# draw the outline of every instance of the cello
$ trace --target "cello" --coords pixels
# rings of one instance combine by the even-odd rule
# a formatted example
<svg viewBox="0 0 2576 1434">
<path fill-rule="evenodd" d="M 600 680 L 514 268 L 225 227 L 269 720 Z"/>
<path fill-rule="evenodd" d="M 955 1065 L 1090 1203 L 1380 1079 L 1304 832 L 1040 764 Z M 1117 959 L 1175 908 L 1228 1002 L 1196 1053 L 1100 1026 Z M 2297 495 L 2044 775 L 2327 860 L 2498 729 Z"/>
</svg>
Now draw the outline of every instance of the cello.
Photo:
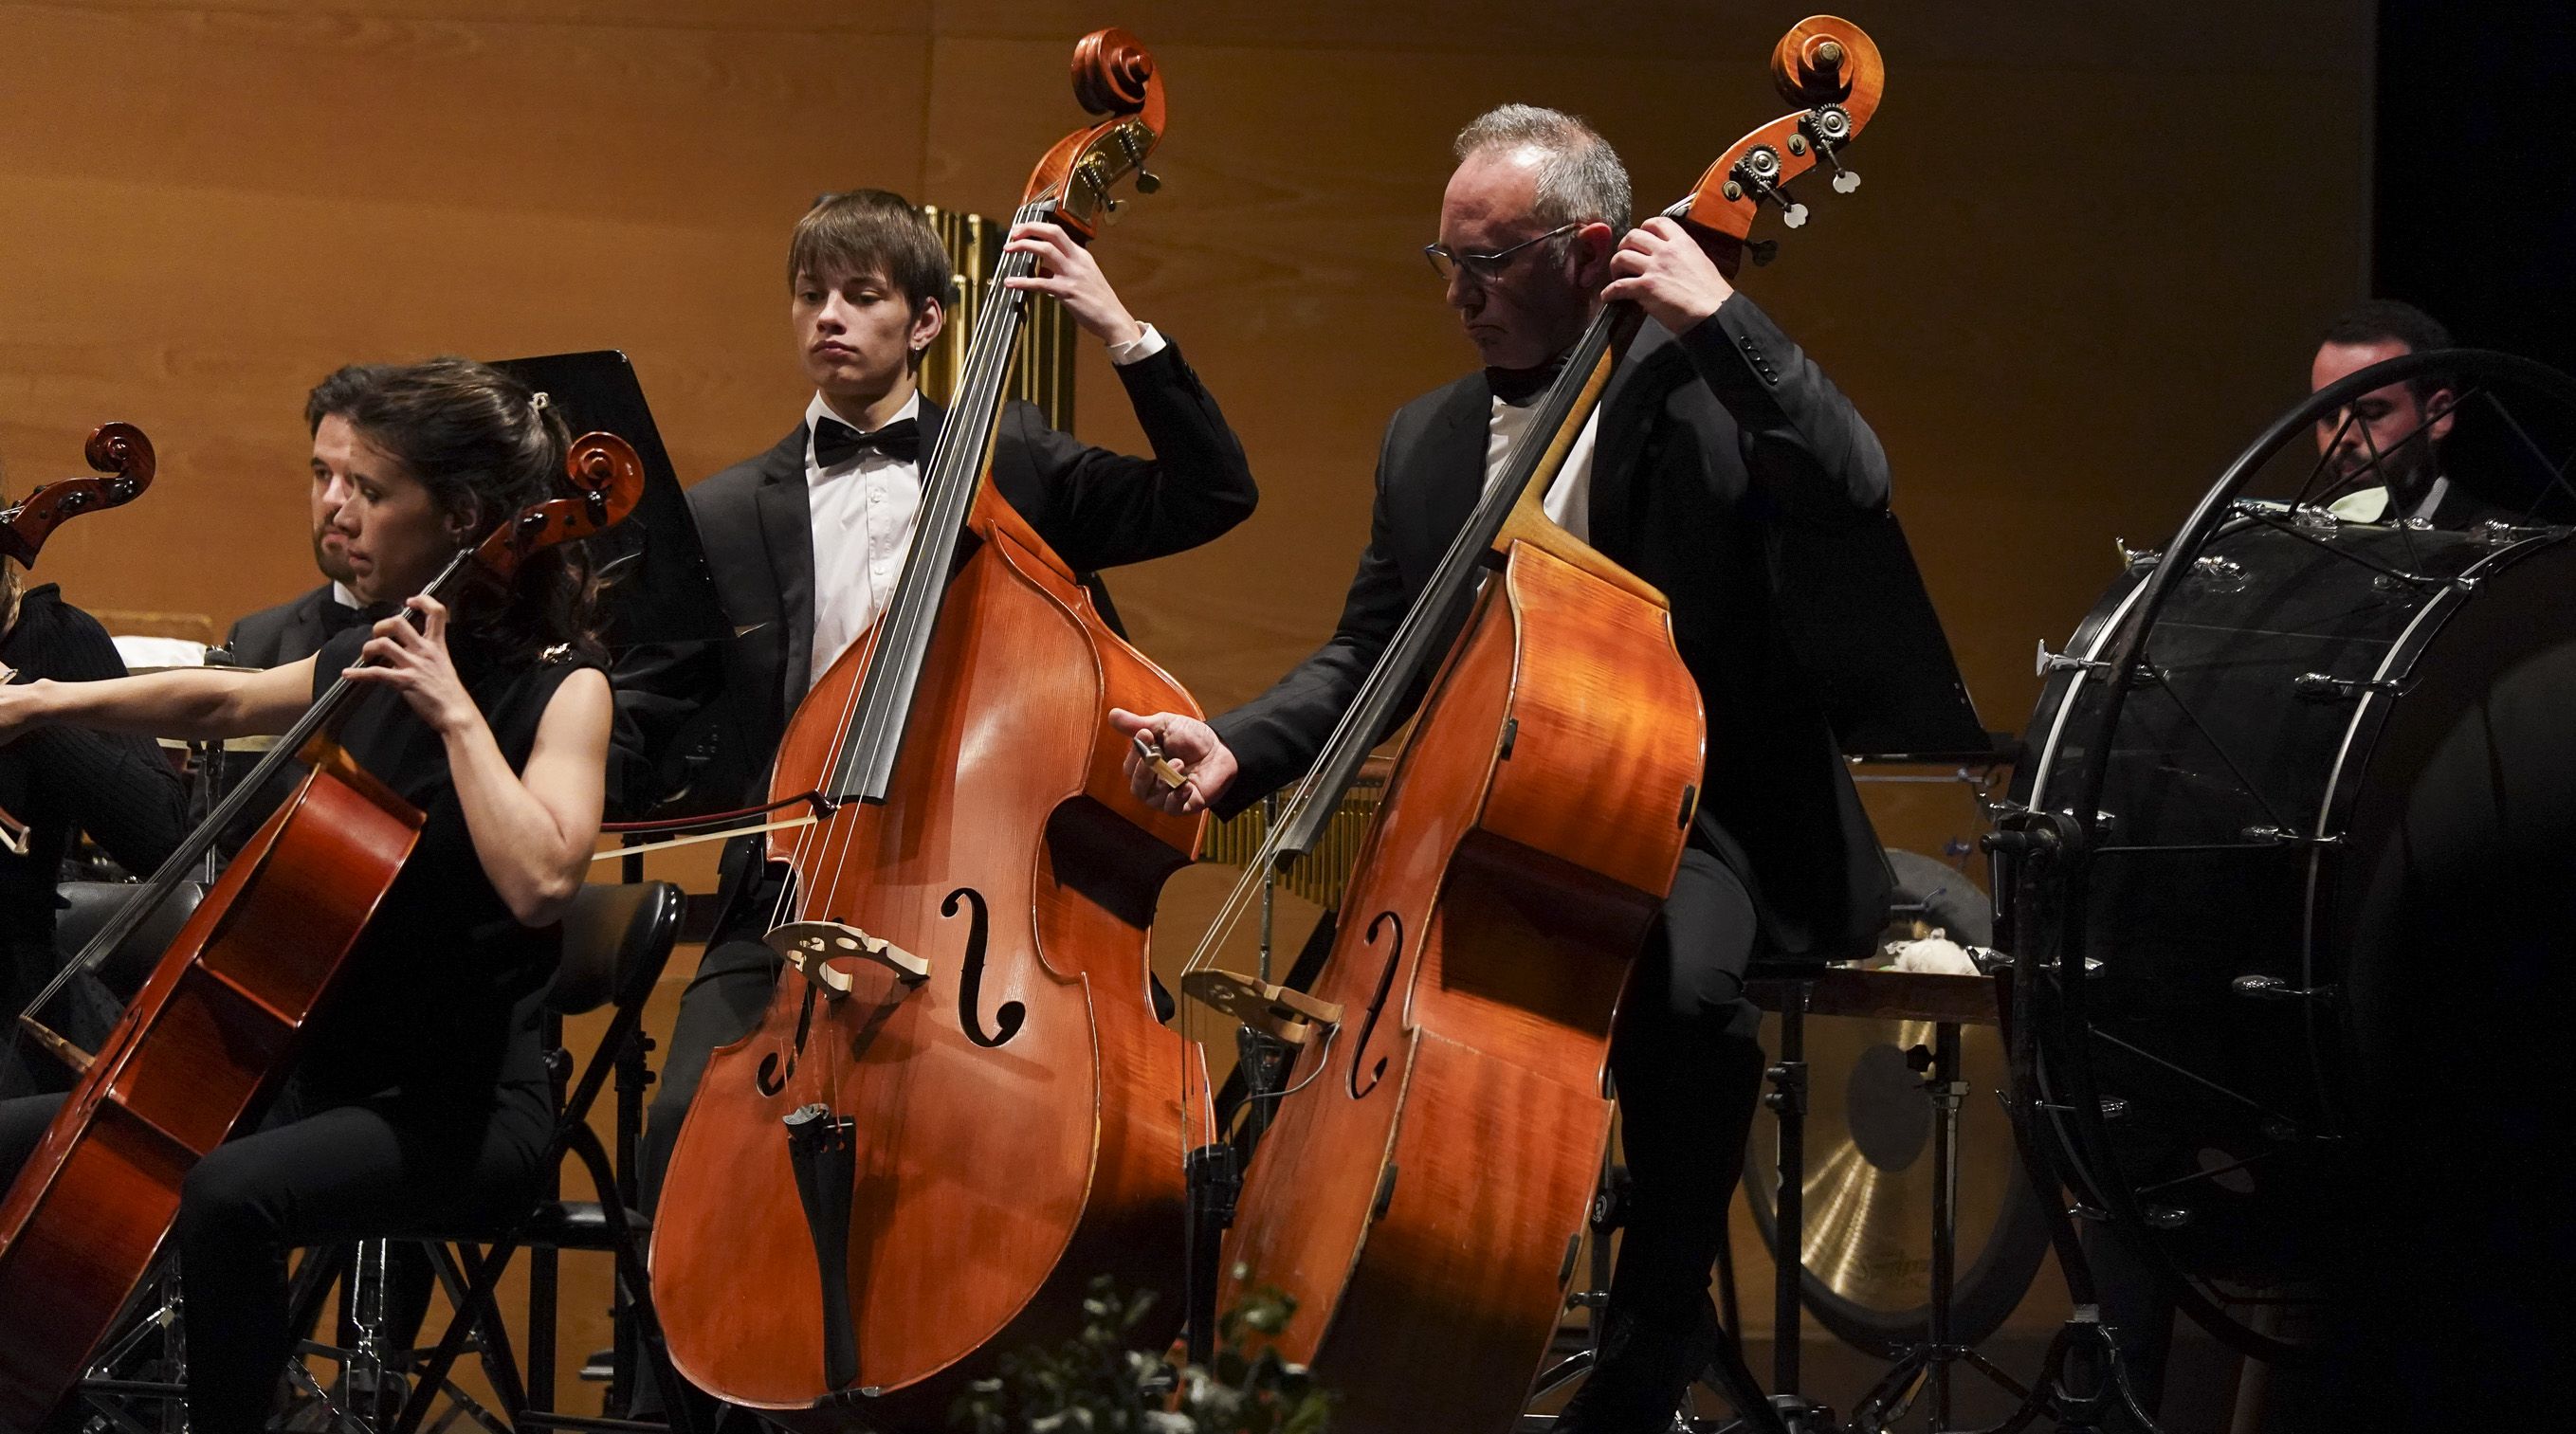
<svg viewBox="0 0 2576 1434">
<path fill-rule="evenodd" d="M 1294 1300 L 1297 1316 L 1266 1342 L 1341 1399 L 1335 1426 L 1365 1434 L 1511 1429 L 1561 1311 L 1611 1130 L 1604 1072 L 1614 1011 L 1633 958 L 1673 881 L 1703 780 L 1704 718 L 1698 687 L 1675 647 L 1664 596 L 1546 518 L 1540 504 L 1644 318 L 1634 304 L 1612 303 L 1597 313 L 1300 785 L 1182 979 L 1184 993 L 1285 1036 L 1293 1055 L 1251 1162 L 1223 1253 L 1218 1298 L 1229 1305 L 1266 1286 Z M 1731 275 L 1763 201 L 1804 222 L 1781 186 L 1845 144 L 1876 108 L 1884 75 L 1874 45 L 1848 22 L 1820 16 L 1798 24 L 1773 52 L 1774 75 L 1798 109 L 1736 142 L 1666 214 L 1712 231 Z M 1359 852 L 1329 949 L 1310 993 L 1255 987 L 1211 968 L 1212 953 L 1266 870 L 1309 850 L 1357 770 L 1427 673 L 1430 684 Z"/>
<path fill-rule="evenodd" d="M 133 425 L 112 421 L 95 427 L 84 445 L 84 456 L 91 468 L 110 477 L 82 476 L 41 485 L 21 500 L 0 510 L 0 556 L 31 568 L 53 532 L 67 520 L 88 512 L 105 511 L 132 502 L 150 488 L 157 471 L 157 455 L 145 433 Z M 26 824 L 4 808 L 0 808 L 0 849 L 21 857 L 27 854 L 30 833 Z M 0 634 L 15 617 L 14 609 L 0 615 Z M 13 679 L 16 673 L 0 665 L 0 683 Z"/>
<path fill-rule="evenodd" d="M 197 1162 L 256 1114 L 288 1070 L 306 1023 L 412 849 L 424 818 L 333 743 L 331 730 L 364 687 L 344 675 L 286 732 L 254 771 L 174 852 L 54 983 L 98 964 L 166 900 L 285 762 L 300 759 L 313 770 L 224 869 L 96 1053 L 48 1040 L 80 1077 L 0 1206 L 0 1428 L 34 1429 L 62 1399 L 154 1263 L 176 1215 L 182 1180 Z M 480 584 L 508 584 L 530 555 L 606 528 L 629 512 L 642 493 L 643 467 L 623 439 L 592 432 L 571 444 L 565 466 L 578 496 L 543 500 L 509 517 L 447 564 L 425 592 L 452 604 Z"/>
<path fill-rule="evenodd" d="M 1130 794 L 1110 707 L 1190 702 L 1174 680 L 1110 632 L 1072 571 L 994 489 L 987 471 L 1027 298 L 1006 281 L 1032 273 L 1030 256 L 1003 255 L 923 476 L 917 536 L 878 623 L 818 680 L 790 719 L 768 788 L 773 807 L 803 806 L 815 821 L 769 837 L 766 857 L 789 878 L 766 940 L 784 962 L 758 1027 L 712 1055 L 678 1136 L 656 1214 L 650 1264 L 656 1307 L 674 1366 L 703 1390 L 797 1429 L 934 1425 L 992 1350 L 1073 1331 L 1087 1278 L 1104 1271 L 1171 1288 L 1181 1225 L 1180 1099 L 1204 1079 L 1190 1049 L 1157 1019 L 1146 934 L 1162 881 L 1195 852 L 1200 820 L 1154 812 Z M 1163 77 L 1134 37 L 1115 29 L 1091 33 L 1074 50 L 1073 87 L 1086 110 L 1108 117 L 1068 134 L 1037 163 L 1015 221 L 1049 220 L 1088 241 L 1111 206 L 1111 187 L 1142 169 L 1166 128 Z"/>
</svg>

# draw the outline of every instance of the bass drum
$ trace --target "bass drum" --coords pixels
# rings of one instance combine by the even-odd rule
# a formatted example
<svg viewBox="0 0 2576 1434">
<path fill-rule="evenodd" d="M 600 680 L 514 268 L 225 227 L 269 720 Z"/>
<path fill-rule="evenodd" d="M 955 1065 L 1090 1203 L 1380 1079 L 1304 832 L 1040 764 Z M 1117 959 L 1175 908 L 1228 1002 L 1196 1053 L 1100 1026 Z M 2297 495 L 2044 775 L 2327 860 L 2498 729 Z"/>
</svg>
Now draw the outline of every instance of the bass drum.
<svg viewBox="0 0 2576 1434">
<path fill-rule="evenodd" d="M 2534 1099 L 2491 1051 L 2538 1035 L 2545 987 L 2567 969 L 2576 761 L 2567 715 L 2576 711 L 2576 549 L 2565 530 L 2488 527 L 2472 533 L 2338 522 L 2315 509 L 2241 502 L 2173 582 L 2112 725 L 2092 844 L 2044 910 L 2008 909 L 2023 939 L 2056 917 L 2082 950 L 2084 974 L 2039 1036 L 2039 1090 L 2077 1193 L 2169 1272 L 2194 1316 L 2250 1354 L 2279 1355 L 2278 1308 L 2324 1290 L 2430 1209 L 2428 1157 L 2502 1169 L 2551 1155 L 2533 1136 Z M 2033 809 L 2069 814 L 2084 764 L 2104 739 L 2105 667 L 2144 592 L 2153 559 L 2137 560 L 2080 627 L 2034 712 L 2013 796 Z M 2038 899 L 1999 872 L 2007 902 Z"/>
<path fill-rule="evenodd" d="M 1859 1349 L 1887 1358 L 1929 1337 L 1933 1111 L 1922 1073 L 1908 1065 L 1906 1052 L 1935 1042 L 1932 1022 L 1810 1017 L 1803 1028 L 1811 1094 L 1805 1150 L 1802 1299 L 1818 1322 Z M 2006 1082 L 2006 1054 L 1997 1027 L 1975 1024 L 1961 1028 L 1961 1072 L 1971 1091 L 1959 1114 L 1957 1274 L 1950 1334 L 1954 1343 L 1975 1347 L 1991 1336 L 2026 1295 L 2048 1246 L 2047 1212 L 2020 1166 L 2004 1109 L 1991 1098 Z M 1936 928 L 1961 945 L 1990 946 L 1993 915 L 1987 897 L 1960 871 L 1928 855 L 1893 848 L 1885 853 L 1896 882 L 1891 939 L 1912 939 Z M 1776 1259 L 1781 1247 L 1775 1212 L 1777 1124 L 1767 1104 L 1757 1112 L 1742 1184 L 1757 1232 Z M 1764 1048 L 1778 1051 L 1778 1016 L 1765 1014 Z"/>
</svg>

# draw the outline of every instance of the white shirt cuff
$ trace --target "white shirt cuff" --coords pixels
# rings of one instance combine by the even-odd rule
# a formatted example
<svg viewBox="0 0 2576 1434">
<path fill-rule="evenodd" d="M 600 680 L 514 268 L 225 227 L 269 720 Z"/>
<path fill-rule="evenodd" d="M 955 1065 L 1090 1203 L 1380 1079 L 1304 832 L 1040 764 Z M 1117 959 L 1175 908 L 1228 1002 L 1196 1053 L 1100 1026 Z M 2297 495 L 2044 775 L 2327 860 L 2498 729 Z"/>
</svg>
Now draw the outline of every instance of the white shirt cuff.
<svg viewBox="0 0 2576 1434">
<path fill-rule="evenodd" d="M 1142 324 L 1142 332 L 1137 338 L 1108 346 L 1108 354 L 1114 365 L 1124 366 L 1149 358 L 1163 350 L 1168 342 L 1151 323 Z"/>
</svg>

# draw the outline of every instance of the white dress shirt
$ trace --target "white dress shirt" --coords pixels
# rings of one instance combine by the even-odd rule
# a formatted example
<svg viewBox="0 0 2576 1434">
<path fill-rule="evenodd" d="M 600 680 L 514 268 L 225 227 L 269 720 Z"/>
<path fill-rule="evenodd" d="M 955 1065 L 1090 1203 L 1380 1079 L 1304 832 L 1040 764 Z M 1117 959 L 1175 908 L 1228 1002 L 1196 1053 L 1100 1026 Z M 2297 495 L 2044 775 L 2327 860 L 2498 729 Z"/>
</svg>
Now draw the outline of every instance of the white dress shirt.
<svg viewBox="0 0 2576 1434">
<path fill-rule="evenodd" d="M 1597 406 L 1575 439 L 1541 503 L 1546 516 L 1577 539 L 1588 542 L 1588 502 L 1593 455 L 1600 414 Z M 1517 407 L 1494 397 L 1490 414 L 1484 480 L 1489 488 L 1500 478 L 1505 460 L 1515 442 L 1530 428 L 1538 403 Z"/>
<path fill-rule="evenodd" d="M 825 470 L 816 461 L 812 436 L 822 419 L 843 422 L 818 391 L 806 410 L 807 441 L 805 460 L 813 560 L 815 622 L 808 679 L 815 682 L 874 624 L 893 594 L 913 540 L 922 495 L 919 461 L 894 459 L 871 448 Z M 1113 364 L 1136 363 L 1161 351 L 1167 341 L 1148 323 L 1138 338 L 1109 347 Z M 887 423 L 920 418 L 920 396 L 916 393 Z"/>
<path fill-rule="evenodd" d="M 2377 523 L 2393 521 L 2389 514 L 2391 491 L 2383 485 L 2358 490 L 2328 504 L 2328 511 L 2338 518 L 2361 523 Z M 2448 481 L 2446 476 L 2436 477 L 2413 512 L 2404 516 L 2430 520 L 2447 493 Z"/>
</svg>

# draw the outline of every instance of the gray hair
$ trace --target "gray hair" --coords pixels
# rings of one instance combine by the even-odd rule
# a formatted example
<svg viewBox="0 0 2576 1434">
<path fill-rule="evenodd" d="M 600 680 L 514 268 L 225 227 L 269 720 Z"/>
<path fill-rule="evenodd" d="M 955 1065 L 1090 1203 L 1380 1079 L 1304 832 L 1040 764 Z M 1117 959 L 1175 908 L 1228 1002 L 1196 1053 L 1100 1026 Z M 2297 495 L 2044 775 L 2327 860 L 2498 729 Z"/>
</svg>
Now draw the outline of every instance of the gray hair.
<svg viewBox="0 0 2576 1434">
<path fill-rule="evenodd" d="M 1534 218 L 1553 227 L 1573 222 L 1600 220 L 1623 232 L 1631 226 L 1632 193 L 1628 174 L 1612 147 L 1582 119 L 1556 110 L 1522 104 L 1506 104 L 1479 115 L 1459 132 L 1453 148 L 1460 162 L 1485 151 L 1537 148 L 1543 156 L 1537 168 Z"/>
</svg>

